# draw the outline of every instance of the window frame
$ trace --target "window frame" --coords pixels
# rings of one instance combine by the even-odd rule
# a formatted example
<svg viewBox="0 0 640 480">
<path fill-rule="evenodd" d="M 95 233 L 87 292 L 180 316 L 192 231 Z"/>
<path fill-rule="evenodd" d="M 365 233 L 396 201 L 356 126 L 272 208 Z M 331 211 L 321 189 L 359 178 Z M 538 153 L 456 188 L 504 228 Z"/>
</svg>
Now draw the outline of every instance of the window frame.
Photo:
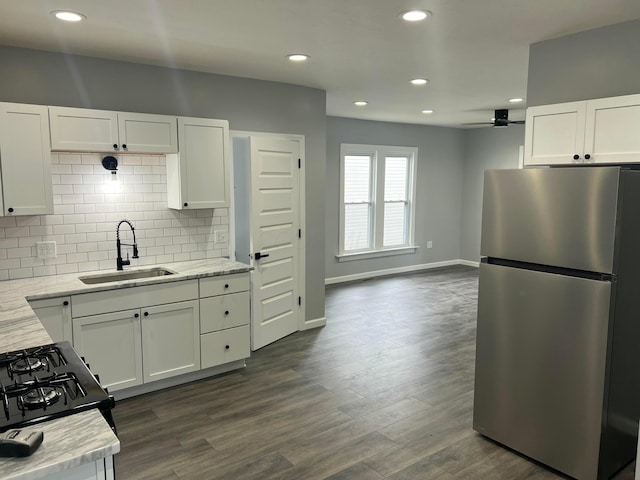
<svg viewBox="0 0 640 480">
<path fill-rule="evenodd" d="M 415 217 L 416 173 L 418 157 L 418 147 L 372 145 L 343 143 L 340 147 L 340 211 L 338 261 L 345 261 L 408 253 L 414 253 L 417 248 L 414 241 L 415 227 Z M 345 160 L 346 156 L 369 156 L 371 162 L 370 175 L 370 197 L 371 207 L 369 233 L 371 237 L 371 248 L 347 251 L 344 249 L 345 233 Z M 406 199 L 407 204 L 406 231 L 406 244 L 384 247 L 384 213 L 385 201 L 384 197 L 386 157 L 404 157 L 408 158 Z"/>
</svg>

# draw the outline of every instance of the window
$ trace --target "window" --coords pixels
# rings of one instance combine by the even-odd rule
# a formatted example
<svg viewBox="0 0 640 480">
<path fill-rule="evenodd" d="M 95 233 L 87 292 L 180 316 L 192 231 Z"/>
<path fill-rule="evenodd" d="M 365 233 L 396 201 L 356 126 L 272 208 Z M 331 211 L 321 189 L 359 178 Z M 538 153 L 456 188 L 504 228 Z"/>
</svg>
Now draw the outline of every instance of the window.
<svg viewBox="0 0 640 480">
<path fill-rule="evenodd" d="M 340 227 L 340 251 L 338 256 L 342 260 L 400 253 L 410 253 L 414 251 L 413 236 L 415 165 L 417 154 L 417 148 L 341 144 L 341 204 Z"/>
</svg>

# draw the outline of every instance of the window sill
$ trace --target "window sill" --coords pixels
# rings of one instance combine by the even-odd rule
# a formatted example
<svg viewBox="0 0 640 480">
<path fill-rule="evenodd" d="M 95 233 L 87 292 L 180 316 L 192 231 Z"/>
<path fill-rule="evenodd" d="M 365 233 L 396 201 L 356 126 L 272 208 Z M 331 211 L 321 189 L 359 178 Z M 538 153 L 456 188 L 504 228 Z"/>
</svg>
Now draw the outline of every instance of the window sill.
<svg viewBox="0 0 640 480">
<path fill-rule="evenodd" d="M 409 246 L 397 248 L 373 251 L 368 251 L 335 255 L 339 262 L 343 262 L 357 260 L 362 260 L 397 255 L 414 253 L 420 247 L 416 246 Z"/>
</svg>

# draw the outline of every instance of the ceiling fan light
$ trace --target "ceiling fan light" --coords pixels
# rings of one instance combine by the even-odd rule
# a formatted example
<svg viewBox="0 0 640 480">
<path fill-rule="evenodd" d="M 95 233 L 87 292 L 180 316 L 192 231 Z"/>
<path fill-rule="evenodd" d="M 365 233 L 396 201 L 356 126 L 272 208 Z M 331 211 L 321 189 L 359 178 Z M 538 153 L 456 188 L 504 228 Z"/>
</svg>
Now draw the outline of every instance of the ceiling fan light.
<svg viewBox="0 0 640 480">
<path fill-rule="evenodd" d="M 362 101 L 357 101 L 353 102 L 355 106 L 362 107 L 368 105 L 368 102 L 366 101 L 360 100 Z"/>
<path fill-rule="evenodd" d="M 519 103 L 524 101 L 524 99 L 522 98 L 512 98 L 508 100 L 510 101 L 508 102 L 513 103 Z"/>
<path fill-rule="evenodd" d="M 428 79 L 422 78 L 415 78 L 410 81 L 410 83 L 417 86 L 421 86 L 426 84 L 430 81 Z"/>
<path fill-rule="evenodd" d="M 421 113 L 426 115 L 431 114 L 435 113 L 434 112 L 434 110 L 426 109 L 424 110 L 422 110 Z"/>
</svg>

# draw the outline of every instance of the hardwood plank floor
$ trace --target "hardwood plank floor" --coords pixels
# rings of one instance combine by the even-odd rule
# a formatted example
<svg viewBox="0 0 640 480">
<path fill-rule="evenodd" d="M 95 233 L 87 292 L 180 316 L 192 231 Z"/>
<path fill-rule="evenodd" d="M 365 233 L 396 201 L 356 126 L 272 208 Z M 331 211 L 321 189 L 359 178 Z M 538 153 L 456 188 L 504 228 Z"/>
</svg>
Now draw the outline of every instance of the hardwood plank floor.
<svg viewBox="0 0 640 480">
<path fill-rule="evenodd" d="M 449 268 L 328 287 L 326 298 L 327 327 L 294 334 L 252 354 L 245 370 L 118 402 L 114 414 L 122 446 L 115 460 L 118 479 L 332 480 L 487 479 L 551 480 L 565 478 L 477 434 L 471 429 L 472 416 L 477 292 L 477 269 L 468 267 Z M 634 464 L 616 476 L 616 480 L 633 480 Z"/>
</svg>

